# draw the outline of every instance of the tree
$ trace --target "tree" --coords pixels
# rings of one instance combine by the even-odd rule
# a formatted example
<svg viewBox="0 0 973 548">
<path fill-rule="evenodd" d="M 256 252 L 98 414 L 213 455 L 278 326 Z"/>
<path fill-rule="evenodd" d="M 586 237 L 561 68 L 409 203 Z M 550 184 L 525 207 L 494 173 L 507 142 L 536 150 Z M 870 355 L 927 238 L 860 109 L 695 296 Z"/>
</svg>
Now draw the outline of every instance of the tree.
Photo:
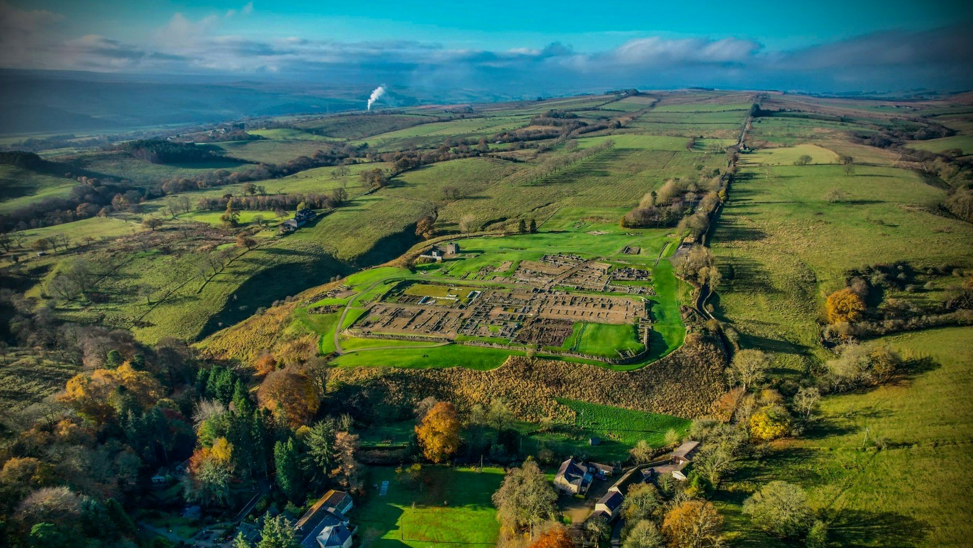
<svg viewBox="0 0 973 548">
<path fill-rule="evenodd" d="M 715 446 L 705 446 L 697 456 L 694 462 L 694 470 L 708 481 L 707 482 L 715 489 L 718 488 L 723 478 L 734 470 L 734 466 L 735 456 L 729 447 L 717 445 Z"/>
<path fill-rule="evenodd" d="M 674 548 L 714 548 L 722 545 L 721 534 L 723 519 L 711 503 L 702 501 L 692 500 L 680 504 L 673 508 L 666 516 L 663 523 L 662 531 L 669 541 L 669 547 Z"/>
<path fill-rule="evenodd" d="M 537 233 L 538 229 L 535 219 L 531 218 L 529 224 L 529 228 L 528 232 L 532 234 Z"/>
<path fill-rule="evenodd" d="M 663 536 L 659 531 L 655 523 L 648 519 L 644 519 L 637 522 L 631 528 L 622 545 L 622 548 L 663 548 L 665 545 L 665 540 Z"/>
<path fill-rule="evenodd" d="M 460 424 L 455 407 L 450 402 L 439 402 L 432 408 L 415 428 L 419 443 L 422 448 L 425 457 L 435 463 L 440 463 L 448 459 L 459 449 L 460 441 Z"/>
<path fill-rule="evenodd" d="M 584 531 L 587 538 L 587 542 L 595 546 L 599 546 L 609 540 L 611 534 L 612 528 L 611 524 L 605 514 L 595 514 L 584 522 Z"/>
<path fill-rule="evenodd" d="M 249 235 L 243 234 L 239 234 L 236 240 L 236 245 L 239 247 L 244 247 L 248 250 L 250 250 L 257 246 L 257 241 Z"/>
<path fill-rule="evenodd" d="M 847 193 L 839 189 L 831 189 L 825 196 L 826 200 L 831 203 L 837 203 L 842 202 L 847 200 Z"/>
<path fill-rule="evenodd" d="M 574 542 L 572 538 L 565 527 L 556 524 L 536 538 L 529 548 L 574 548 Z"/>
<path fill-rule="evenodd" d="M 232 464 L 233 446 L 223 437 L 215 439 L 211 447 L 203 447 L 196 450 L 191 457 L 184 485 L 185 494 L 188 500 L 207 505 L 225 506 L 230 501 L 230 485 L 233 471 Z"/>
<path fill-rule="evenodd" d="M 151 230 L 154 231 L 164 225 L 164 220 L 158 217 L 145 217 L 142 221 L 142 226 Z"/>
<path fill-rule="evenodd" d="M 335 438 L 336 434 L 334 422 L 330 420 L 323 420 L 317 422 L 310 428 L 305 440 L 307 447 L 307 453 L 309 460 L 315 467 L 315 475 L 322 474 L 326 476 L 330 471 L 335 462 Z"/>
<path fill-rule="evenodd" d="M 476 216 L 470 213 L 467 213 L 462 216 L 458 224 L 459 230 L 462 232 L 469 234 L 474 230 L 474 224 L 476 221 Z"/>
<path fill-rule="evenodd" d="M 32 548 L 69 548 L 75 545 L 75 539 L 61 531 L 52 523 L 43 522 L 35 524 L 31 529 L 28 540 L 28 545 Z"/>
<path fill-rule="evenodd" d="M 510 423 L 514 420 L 514 416 L 511 410 L 501 399 L 497 398 L 492 400 L 489 408 L 486 413 L 486 419 L 491 426 L 496 430 L 498 434 L 508 427 Z"/>
<path fill-rule="evenodd" d="M 502 484 L 492 499 L 498 510 L 497 518 L 505 534 L 513 535 L 535 527 L 542 522 L 553 518 L 557 511 L 556 505 L 557 495 L 533 459 L 528 458 L 521 467 L 511 469 L 506 475 Z"/>
<path fill-rule="evenodd" d="M 773 403 L 764 406 L 751 416 L 749 423 L 751 437 L 756 440 L 761 441 L 770 441 L 784 436 L 790 429 L 790 416 L 786 409 L 780 404 Z"/>
<path fill-rule="evenodd" d="M 803 155 L 799 157 L 799 159 L 794 162 L 794 165 L 800 166 L 804 166 L 810 164 L 813 159 L 811 156 L 807 155 Z"/>
<path fill-rule="evenodd" d="M 435 231 L 434 229 L 435 219 L 429 215 L 419 220 L 416 227 L 416 235 L 428 240 L 434 235 Z"/>
<path fill-rule="evenodd" d="M 847 287 L 830 294 L 826 302 L 827 315 L 829 322 L 833 324 L 841 322 L 852 322 L 857 321 L 865 310 L 865 304 L 860 296 L 855 293 Z"/>
<path fill-rule="evenodd" d="M 753 523 L 768 532 L 782 538 L 796 538 L 805 534 L 809 529 L 813 521 L 813 512 L 808 503 L 806 494 L 799 486 L 781 481 L 772 481 L 744 502 L 743 512 L 751 517 Z"/>
<path fill-rule="evenodd" d="M 303 373 L 299 373 L 289 368 L 275 370 L 267 375 L 258 390 L 257 397 L 261 407 L 272 411 L 288 421 L 295 426 L 306 424 L 316 413 L 320 403 L 318 389 L 314 382 Z"/>
<path fill-rule="evenodd" d="M 276 474 L 275 478 L 278 485 L 290 501 L 297 503 L 302 502 L 304 497 L 304 480 L 301 468 L 301 456 L 298 451 L 293 438 L 289 438 L 286 442 L 278 441 L 274 447 L 274 459 Z"/>
<path fill-rule="evenodd" d="M 700 286 L 706 285 L 713 289 L 717 286 L 720 279 L 719 271 L 715 264 L 715 258 L 709 248 L 697 244 L 692 246 L 686 254 L 676 261 L 676 268 L 679 276 L 687 280 L 696 280 Z"/>
<path fill-rule="evenodd" d="M 527 233 L 527 227 L 526 222 L 524 219 L 520 219 L 518 223 L 518 233 L 523 234 Z"/>
<path fill-rule="evenodd" d="M 253 182 L 248 182 L 243 185 L 242 189 L 245 195 L 252 195 L 256 194 L 257 190 L 256 184 L 252 183 Z"/>
<path fill-rule="evenodd" d="M 242 532 L 239 532 L 237 536 L 233 540 L 232 548 L 253 548 L 250 544 L 244 537 Z"/>
<path fill-rule="evenodd" d="M 631 456 L 636 463 L 642 464 L 650 462 L 652 460 L 654 452 L 650 444 L 645 440 L 639 440 L 634 447 L 629 450 Z"/>
<path fill-rule="evenodd" d="M 793 399 L 793 404 L 794 408 L 805 420 L 809 420 L 816 409 L 817 405 L 821 398 L 820 391 L 814 387 L 803 387 L 798 390 Z"/>
<path fill-rule="evenodd" d="M 771 365 L 771 360 L 764 352 L 754 349 L 745 349 L 739 351 L 734 357 L 730 368 L 728 372 L 731 379 L 737 383 L 743 386 L 744 390 L 748 390 L 753 385 L 762 381 Z"/>
<path fill-rule="evenodd" d="M 39 252 L 45 252 L 51 248 L 52 244 L 51 240 L 47 238 L 40 238 L 33 241 L 30 245 L 30 249 Z"/>
<path fill-rule="evenodd" d="M 261 532 L 261 539 L 256 548 L 300 548 L 299 540 L 296 537 L 295 531 L 289 520 L 283 514 L 267 519 Z"/>
<path fill-rule="evenodd" d="M 818 520 L 811 525 L 805 540 L 805 546 L 808 548 L 826 548 L 828 544 L 828 527 L 825 522 Z"/>
<path fill-rule="evenodd" d="M 342 186 L 334 189 L 331 195 L 331 200 L 335 207 L 339 207 L 348 201 L 348 194 L 347 189 Z"/>
<path fill-rule="evenodd" d="M 363 489 L 362 468 L 354 456 L 359 447 L 359 439 L 357 435 L 346 432 L 338 432 L 335 437 L 335 453 L 338 466 L 335 472 L 340 484 L 346 489 L 355 493 L 359 493 Z"/>
<path fill-rule="evenodd" d="M 649 483 L 635 484 L 630 489 L 622 504 L 622 514 L 627 524 L 634 524 L 640 521 L 649 519 L 663 506 L 658 491 L 655 486 Z"/>
<path fill-rule="evenodd" d="M 233 205 L 232 199 L 227 204 L 225 212 L 221 215 L 220 219 L 224 227 L 234 227 L 238 226 L 240 213 Z"/>
</svg>

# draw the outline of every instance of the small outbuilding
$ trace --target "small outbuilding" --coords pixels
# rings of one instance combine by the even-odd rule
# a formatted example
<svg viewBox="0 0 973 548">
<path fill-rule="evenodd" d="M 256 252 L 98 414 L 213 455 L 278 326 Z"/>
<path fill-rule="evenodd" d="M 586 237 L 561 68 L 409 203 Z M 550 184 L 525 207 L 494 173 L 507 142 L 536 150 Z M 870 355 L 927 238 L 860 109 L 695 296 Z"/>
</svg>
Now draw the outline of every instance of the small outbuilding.
<svg viewBox="0 0 973 548">
<path fill-rule="evenodd" d="M 692 460 L 699 447 L 700 443 L 697 441 L 686 441 L 675 450 L 674 450 L 671 456 L 672 462 L 678 464 L 684 464 L 692 462 Z"/>
</svg>

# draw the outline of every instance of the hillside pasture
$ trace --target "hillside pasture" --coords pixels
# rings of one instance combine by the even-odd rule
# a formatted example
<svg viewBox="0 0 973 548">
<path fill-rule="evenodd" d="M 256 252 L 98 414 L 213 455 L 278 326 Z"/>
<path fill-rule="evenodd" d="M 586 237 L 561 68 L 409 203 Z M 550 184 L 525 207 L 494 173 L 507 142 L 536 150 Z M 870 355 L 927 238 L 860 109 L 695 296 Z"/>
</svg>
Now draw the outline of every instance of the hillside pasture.
<svg viewBox="0 0 973 548">
<path fill-rule="evenodd" d="M 762 459 L 747 461 L 720 498 L 720 510 L 730 518 L 731 528 L 738 531 L 731 540 L 731 546 L 787 546 L 761 532 L 740 512 L 740 503 L 750 492 L 773 479 L 796 483 L 807 489 L 811 504 L 826 517 L 832 542 L 842 546 L 911 547 L 965 546 L 973 534 L 968 493 L 973 489 L 969 468 L 973 465 L 973 456 L 968 449 L 973 440 L 973 407 L 968 396 L 973 387 L 973 327 L 939 329 L 890 337 L 877 342 L 888 345 L 913 362 L 914 372 L 883 387 L 862 392 L 828 397 L 821 404 L 820 417 L 802 438 L 776 443 Z"/>
<path fill-rule="evenodd" d="M 909 170 L 876 166 L 855 166 L 854 174 L 846 174 L 840 165 L 799 165 L 749 166 L 738 176 L 711 242 L 724 277 L 718 303 L 718 316 L 741 335 L 741 344 L 777 353 L 779 367 L 800 371 L 810 366 L 821 352 L 817 339 L 825 295 L 843 286 L 846 270 L 870 265 L 907 261 L 919 268 L 946 264 L 971 265 L 967 244 L 973 240 L 973 226 L 938 214 L 938 206 L 946 191 L 926 184 L 919 175 Z"/>
<path fill-rule="evenodd" d="M 962 155 L 968 155 L 973 154 L 973 135 L 956 135 L 949 137 L 920 141 L 910 141 L 907 146 L 914 149 L 938 153 L 944 152 L 948 150 L 960 150 Z"/>
</svg>

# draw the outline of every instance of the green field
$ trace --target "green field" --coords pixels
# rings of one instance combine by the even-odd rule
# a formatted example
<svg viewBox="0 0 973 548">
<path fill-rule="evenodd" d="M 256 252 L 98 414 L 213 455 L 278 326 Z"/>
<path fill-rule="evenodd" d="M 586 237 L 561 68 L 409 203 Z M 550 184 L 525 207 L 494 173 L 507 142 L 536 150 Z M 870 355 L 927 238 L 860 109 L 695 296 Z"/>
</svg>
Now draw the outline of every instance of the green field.
<svg viewBox="0 0 973 548">
<path fill-rule="evenodd" d="M 915 149 L 939 153 L 949 150 L 957 149 L 961 150 L 963 155 L 968 155 L 973 154 L 973 136 L 969 135 L 957 135 L 949 137 L 920 141 L 911 141 L 908 146 Z"/>
<path fill-rule="evenodd" d="M 925 183 L 919 175 L 909 170 L 876 166 L 855 166 L 854 174 L 846 174 L 839 165 L 817 165 L 799 166 L 784 164 L 772 166 L 752 166 L 744 169 L 723 212 L 711 243 L 724 276 L 716 311 L 721 320 L 740 333 L 742 345 L 776 353 L 779 366 L 798 372 L 807 369 L 823 351 L 817 344 L 825 295 L 843 286 L 845 271 L 867 265 L 907 261 L 918 267 L 970 263 L 968 244 L 973 236 L 973 226 L 938 214 L 937 209 L 946 191 Z M 844 194 L 840 202 L 829 201 L 828 193 L 838 189 Z"/>
<path fill-rule="evenodd" d="M 377 548 L 405 546 L 423 548 L 431 543 L 448 548 L 476 545 L 493 546 L 499 533 L 499 524 L 496 520 L 496 511 L 491 502 L 491 496 L 499 487 L 505 474 L 501 468 L 485 468 L 481 471 L 465 468 L 451 468 L 424 466 L 417 486 L 408 483 L 391 468 L 369 468 L 367 493 L 349 517 L 359 528 L 358 534 L 364 543 Z M 379 485 L 384 481 L 390 482 L 387 496 L 380 496 L 374 485 Z"/>
<path fill-rule="evenodd" d="M 747 462 L 722 497 L 721 508 L 732 520 L 732 529 L 738 529 L 733 546 L 787 546 L 754 529 L 739 512 L 739 504 L 753 487 L 778 479 L 799 484 L 809 491 L 811 504 L 825 514 L 830 524 L 832 541 L 841 546 L 965 546 L 973 533 L 968 495 L 973 488 L 969 472 L 973 459 L 968 447 L 973 441 L 973 405 L 968 396 L 973 387 L 973 328 L 941 329 L 892 337 L 883 340 L 915 362 L 916 372 L 893 384 L 865 392 L 830 397 L 824 399 L 817 424 L 800 439 L 776 445 L 762 460 Z"/>
</svg>

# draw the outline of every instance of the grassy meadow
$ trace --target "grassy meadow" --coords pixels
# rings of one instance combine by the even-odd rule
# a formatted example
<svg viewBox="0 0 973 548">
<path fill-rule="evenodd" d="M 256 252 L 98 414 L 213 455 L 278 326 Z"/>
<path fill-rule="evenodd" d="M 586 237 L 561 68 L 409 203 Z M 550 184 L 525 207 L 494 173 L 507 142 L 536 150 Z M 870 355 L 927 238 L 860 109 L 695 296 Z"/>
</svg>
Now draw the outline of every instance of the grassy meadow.
<svg viewBox="0 0 973 548">
<path fill-rule="evenodd" d="M 791 149 L 781 148 L 744 155 L 742 172 L 735 183 L 712 238 L 712 247 L 724 276 L 717 306 L 718 317 L 741 334 L 741 345 L 777 353 L 779 366 L 798 372 L 814 363 L 813 355 L 823 355 L 817 341 L 825 296 L 844 285 L 844 276 L 848 269 L 906 260 L 915 266 L 970 265 L 969 242 L 973 240 L 973 226 L 937 213 L 946 191 L 925 183 L 914 171 L 887 166 L 855 165 L 853 173 L 846 173 L 842 166 L 829 164 L 796 166 L 791 162 L 772 160 L 798 156 L 821 148 L 811 144 Z M 837 200 L 830 194 L 839 191 Z"/>
<path fill-rule="evenodd" d="M 897 546 L 964 546 L 973 533 L 968 495 L 973 486 L 969 471 L 973 458 L 968 448 L 973 441 L 973 405 L 968 396 L 973 387 L 973 327 L 939 329 L 888 337 L 881 340 L 913 363 L 914 372 L 892 384 L 863 392 L 828 397 L 822 401 L 819 419 L 801 439 L 776 443 L 763 459 L 748 461 L 736 475 L 720 505 L 735 529 L 731 546 L 786 546 L 756 530 L 740 512 L 740 503 L 755 486 L 777 479 L 799 484 L 809 491 L 810 501 L 828 520 L 835 545 L 888 547 Z"/>
</svg>

